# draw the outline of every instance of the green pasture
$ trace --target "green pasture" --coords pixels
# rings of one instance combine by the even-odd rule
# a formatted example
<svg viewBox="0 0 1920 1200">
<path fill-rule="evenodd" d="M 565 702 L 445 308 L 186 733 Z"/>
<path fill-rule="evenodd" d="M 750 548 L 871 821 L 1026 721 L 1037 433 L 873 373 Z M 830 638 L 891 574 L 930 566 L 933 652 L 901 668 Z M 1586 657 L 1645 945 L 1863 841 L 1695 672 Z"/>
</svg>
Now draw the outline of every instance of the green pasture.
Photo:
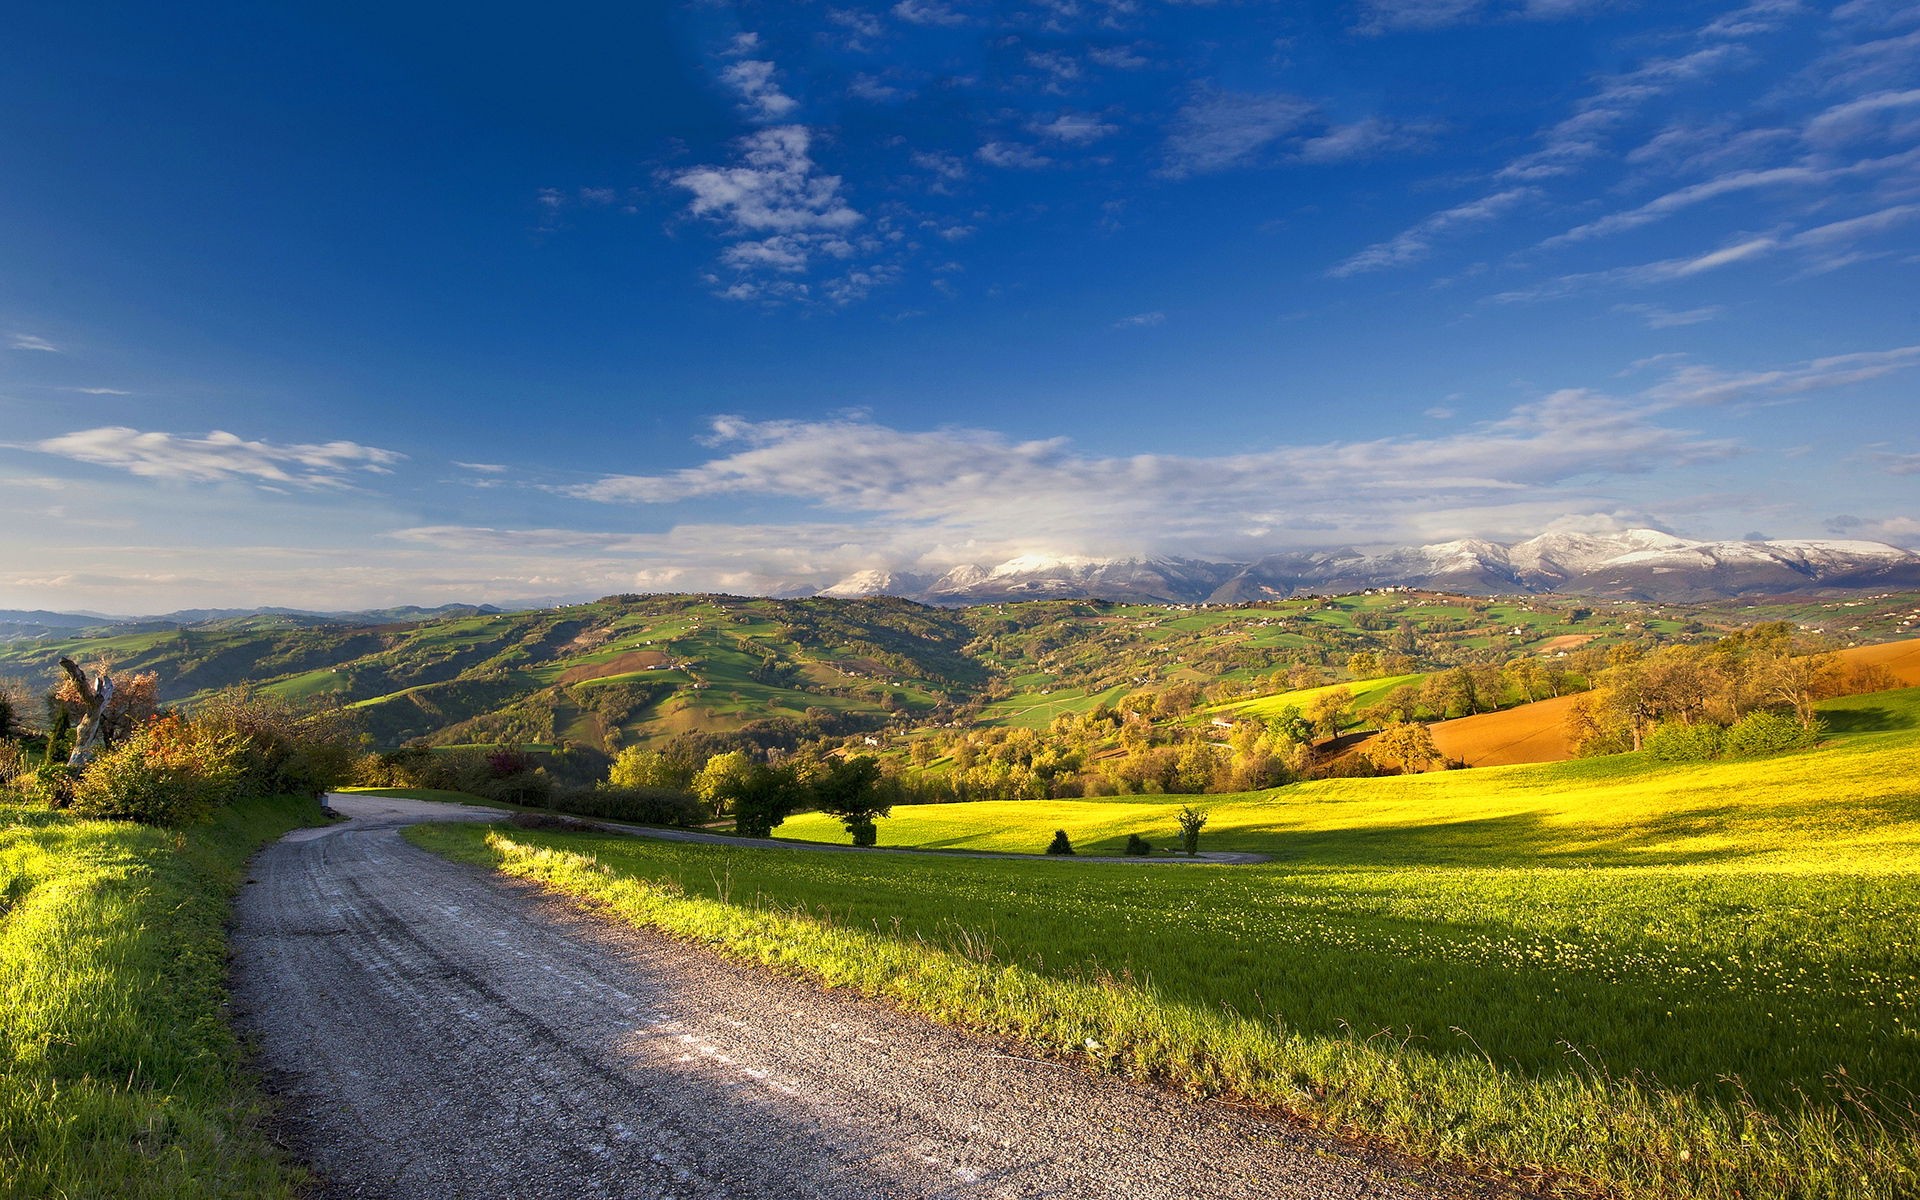
<svg viewBox="0 0 1920 1200">
<path fill-rule="evenodd" d="M 292 701 L 300 701 L 347 691 L 350 685 L 347 674 L 335 669 L 327 668 L 287 677 L 262 686 L 262 692 Z"/>
<path fill-rule="evenodd" d="M 1289 706 L 1303 713 L 1313 701 L 1339 688 L 1347 688 L 1357 709 L 1379 701 L 1396 688 L 1407 685 L 1418 686 L 1427 676 L 1423 673 L 1412 673 L 1318 686 L 1233 702 L 1209 708 L 1208 712 L 1249 716 L 1264 720 L 1273 718 Z"/>
</svg>

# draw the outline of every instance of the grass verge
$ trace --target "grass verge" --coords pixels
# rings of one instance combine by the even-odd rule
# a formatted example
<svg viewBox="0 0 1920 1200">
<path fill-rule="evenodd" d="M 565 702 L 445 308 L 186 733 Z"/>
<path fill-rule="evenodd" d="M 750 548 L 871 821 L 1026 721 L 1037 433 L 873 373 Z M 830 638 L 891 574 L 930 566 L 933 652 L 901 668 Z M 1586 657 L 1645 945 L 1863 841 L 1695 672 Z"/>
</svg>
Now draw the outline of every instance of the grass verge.
<svg viewBox="0 0 1920 1200">
<path fill-rule="evenodd" d="M 149 1198 L 294 1197 L 301 1179 L 259 1129 L 264 1105 L 245 1081 L 238 1045 L 225 1019 L 225 924 L 231 895 L 255 849 L 292 828 L 321 822 L 317 804 L 286 797 L 239 802 L 203 825 L 178 832 L 118 822 L 77 820 L 36 807 L 0 803 L 0 1198 L 43 1200 L 105 1196 Z"/>
</svg>

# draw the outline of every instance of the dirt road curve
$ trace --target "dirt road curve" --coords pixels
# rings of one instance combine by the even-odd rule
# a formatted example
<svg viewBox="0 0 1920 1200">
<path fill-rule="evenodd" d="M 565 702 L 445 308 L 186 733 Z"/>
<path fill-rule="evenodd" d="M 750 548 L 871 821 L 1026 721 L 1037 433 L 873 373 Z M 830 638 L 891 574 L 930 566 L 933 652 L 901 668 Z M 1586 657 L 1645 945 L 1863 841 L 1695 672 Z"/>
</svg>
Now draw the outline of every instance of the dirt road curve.
<svg viewBox="0 0 1920 1200">
<path fill-rule="evenodd" d="M 1426 1197 L 1468 1194 L 1465 1188 L 1357 1159 L 1306 1133 L 1018 1057 L 878 1005 L 734 965 L 672 940 L 609 925 L 532 890 L 429 855 L 400 839 L 401 824 L 456 815 L 449 805 L 341 796 L 350 823 L 298 833 L 263 852 L 236 906 L 234 991 L 242 1028 L 260 1041 L 260 1064 L 283 1101 L 283 1137 L 324 1178 L 327 1196 L 434 1197 L 849 1197 Z"/>
</svg>

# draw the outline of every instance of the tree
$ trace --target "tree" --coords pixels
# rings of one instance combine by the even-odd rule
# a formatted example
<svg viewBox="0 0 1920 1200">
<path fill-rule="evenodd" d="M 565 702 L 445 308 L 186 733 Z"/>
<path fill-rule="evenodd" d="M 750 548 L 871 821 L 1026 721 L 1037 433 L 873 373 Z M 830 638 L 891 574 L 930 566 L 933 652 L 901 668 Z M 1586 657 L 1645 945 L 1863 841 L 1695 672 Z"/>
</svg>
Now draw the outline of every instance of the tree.
<svg viewBox="0 0 1920 1200">
<path fill-rule="evenodd" d="M 58 664 L 66 674 L 55 690 L 55 701 L 81 716 L 69 765 L 78 768 L 84 765 L 99 748 L 111 749 L 117 741 L 157 712 L 157 676 L 151 672 L 138 674 L 114 672 L 104 659 L 94 663 L 92 679 L 70 658 L 62 657 Z"/>
<path fill-rule="evenodd" d="M 1840 693 L 1844 676 L 1843 663 L 1836 655 L 1780 653 L 1768 656 L 1755 673 L 1757 687 L 1768 698 L 1791 706 L 1803 728 L 1811 729 L 1816 719 L 1814 707 L 1818 701 Z"/>
<path fill-rule="evenodd" d="M 1177 815 L 1182 846 L 1189 857 L 1197 856 L 1199 836 L 1208 819 L 1205 813 L 1189 805 L 1182 808 Z"/>
<path fill-rule="evenodd" d="M 1051 856 L 1072 856 L 1076 853 L 1065 830 L 1056 830 L 1055 834 L 1045 853 Z"/>
<path fill-rule="evenodd" d="M 1309 704 L 1305 716 L 1315 735 L 1329 739 L 1338 738 L 1341 729 L 1349 719 L 1352 709 L 1352 694 L 1345 686 L 1332 688 L 1316 696 Z"/>
<path fill-rule="evenodd" d="M 1379 767 L 1396 767 L 1404 773 L 1419 773 L 1428 770 L 1441 759 L 1428 727 L 1422 724 L 1400 721 L 1394 721 L 1372 739 L 1367 748 L 1367 756 Z"/>
<path fill-rule="evenodd" d="M 693 779 L 693 791 L 715 816 L 725 816 L 733 812 L 733 807 L 757 764 L 745 751 L 735 750 L 712 756 Z"/>
<path fill-rule="evenodd" d="M 643 750 L 637 747 L 628 747 L 621 750 L 609 770 L 609 783 L 619 787 L 636 788 L 661 788 L 685 791 L 690 787 L 691 777 L 684 765 L 657 751 Z"/>
<path fill-rule="evenodd" d="M 807 799 L 807 789 L 791 767 L 766 765 L 755 762 L 745 776 L 737 781 L 733 809 L 735 833 L 744 836 L 765 838 Z"/>
<path fill-rule="evenodd" d="M 878 842 L 873 819 L 889 815 L 891 806 L 874 788 L 881 775 L 878 761 L 870 756 L 859 756 L 842 760 L 832 765 L 813 783 L 814 801 L 819 810 L 839 818 L 848 830 L 856 846 L 872 846 Z"/>
</svg>

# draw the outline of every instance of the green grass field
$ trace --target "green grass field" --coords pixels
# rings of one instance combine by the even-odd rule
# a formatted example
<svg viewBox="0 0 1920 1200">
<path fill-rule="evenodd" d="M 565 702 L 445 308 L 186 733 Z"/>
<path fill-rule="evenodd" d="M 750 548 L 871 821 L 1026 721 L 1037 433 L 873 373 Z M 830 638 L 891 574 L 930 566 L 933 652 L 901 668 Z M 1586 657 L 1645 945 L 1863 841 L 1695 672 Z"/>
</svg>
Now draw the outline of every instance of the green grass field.
<svg viewBox="0 0 1920 1200">
<path fill-rule="evenodd" d="M 1920 1019 L 1920 689 L 1852 698 L 1827 706 L 1837 736 L 1813 753 L 1680 769 L 1633 757 L 1378 780 L 1327 781 L 1249 796 L 1202 798 L 1212 815 L 1203 846 L 1264 851 L 1276 860 L 1259 866 L 1174 866 L 761 851 L 440 827 L 418 835 L 434 847 L 617 904 L 635 918 L 960 1022 L 1014 1035 L 1059 1058 L 1282 1108 L 1325 1127 L 1380 1137 L 1414 1152 L 1554 1181 L 1566 1190 L 1667 1197 L 1896 1197 L 1920 1191 Z M 881 822 L 882 843 L 1037 852 L 1060 827 L 1084 850 L 1112 850 L 1133 830 L 1168 845 L 1179 797 L 918 807 Z M 845 835 L 814 815 L 789 821 L 781 834 Z"/>
<path fill-rule="evenodd" d="M 1427 676 L 1421 672 L 1326 685 L 1254 698 L 1213 707 L 1207 711 L 1266 719 L 1276 716 L 1284 709 L 1291 707 L 1303 713 L 1314 700 L 1339 688 L 1348 689 L 1355 708 L 1362 708 L 1377 702 L 1398 687 L 1411 685 L 1417 687 Z"/>
<path fill-rule="evenodd" d="M 301 1194 L 302 1178 L 274 1148 L 259 1125 L 265 1108 L 242 1077 L 239 1048 L 225 1021 L 225 922 L 230 894 L 258 845 L 321 816 L 313 803 L 285 798 L 240 803 L 204 825 L 180 833 L 117 822 L 75 820 L 40 808 L 0 803 L 0 1196 L 12 1200 L 95 1197 L 290 1197 Z"/>
</svg>

